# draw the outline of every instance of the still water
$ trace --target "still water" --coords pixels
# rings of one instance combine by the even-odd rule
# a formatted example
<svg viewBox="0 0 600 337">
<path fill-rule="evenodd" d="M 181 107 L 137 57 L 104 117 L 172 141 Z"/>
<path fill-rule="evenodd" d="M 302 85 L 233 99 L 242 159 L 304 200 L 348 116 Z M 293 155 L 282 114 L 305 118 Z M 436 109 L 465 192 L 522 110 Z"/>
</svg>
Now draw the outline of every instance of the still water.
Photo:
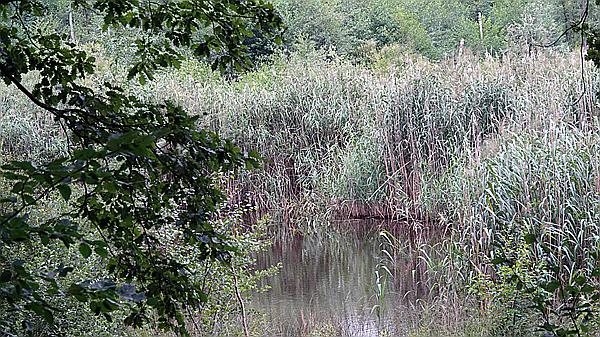
<svg viewBox="0 0 600 337">
<path fill-rule="evenodd" d="M 394 231 L 390 240 L 380 235 L 379 226 L 369 223 L 348 223 L 349 231 L 324 238 L 304 238 L 299 236 L 275 242 L 270 251 L 257 257 L 258 268 L 263 268 L 280 263 L 282 267 L 279 274 L 263 281 L 271 287 L 268 291 L 255 295 L 251 305 L 264 314 L 274 327 L 276 336 L 305 336 L 309 335 L 338 336 L 358 336 L 365 337 L 387 335 L 394 336 L 403 334 L 415 317 L 419 302 L 431 295 L 430 286 L 426 276 L 427 262 L 432 251 L 422 247 L 431 247 L 430 235 L 421 235 L 411 232 Z"/>
</svg>

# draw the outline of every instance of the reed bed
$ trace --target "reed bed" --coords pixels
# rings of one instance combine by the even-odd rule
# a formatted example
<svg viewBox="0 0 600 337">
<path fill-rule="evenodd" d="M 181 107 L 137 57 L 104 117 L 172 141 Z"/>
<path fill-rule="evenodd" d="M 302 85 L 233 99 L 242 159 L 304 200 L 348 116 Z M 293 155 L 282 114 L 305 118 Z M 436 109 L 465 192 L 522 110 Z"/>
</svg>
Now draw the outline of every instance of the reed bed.
<svg viewBox="0 0 600 337">
<path fill-rule="evenodd" d="M 572 326 L 574 322 L 567 322 L 561 313 L 574 306 L 564 290 L 581 285 L 589 289 L 600 289 L 600 284 L 593 271 L 599 266 L 600 238 L 600 141 L 596 121 L 584 129 L 571 123 L 560 122 L 546 130 L 529 130 L 507 133 L 495 146 L 495 151 L 479 161 L 470 163 L 451 173 L 453 179 L 448 179 L 441 197 L 449 202 L 447 224 L 453 228 L 452 235 L 446 241 L 446 251 L 451 252 L 452 265 L 444 271 L 454 277 L 454 286 L 478 288 L 475 293 L 483 309 L 519 313 L 520 318 L 504 325 L 506 335 L 527 328 L 530 334 L 547 320 L 559 326 Z M 545 318 L 531 309 L 535 300 L 524 288 L 528 287 L 547 297 L 549 318 Z M 586 294 L 581 294 L 581 300 L 592 303 L 590 324 L 598 330 L 597 301 Z M 508 256 L 514 263 L 500 267 L 492 260 L 499 256 Z M 561 289 L 543 288 L 553 282 Z M 518 274 L 523 281 L 506 278 Z M 581 317 L 573 320 L 582 325 Z"/>
<path fill-rule="evenodd" d="M 452 170 L 477 163 L 498 150 L 498 144 L 511 132 L 531 130 L 548 131 L 563 123 L 581 130 L 592 130 L 597 115 L 595 94 L 599 73 L 586 62 L 582 79 L 578 55 L 545 53 L 529 58 L 478 59 L 470 55 L 435 63 L 420 58 L 407 56 L 387 67 L 369 68 L 321 51 L 306 51 L 300 53 L 275 57 L 271 64 L 235 80 L 227 80 L 190 61 L 179 72 L 167 72 L 147 87 L 131 85 L 131 89 L 151 99 L 172 99 L 202 117 L 202 126 L 212 128 L 233 139 L 248 150 L 258 150 L 265 159 L 265 169 L 243 175 L 236 183 L 240 201 L 249 195 L 258 207 L 292 224 L 310 214 L 330 218 L 393 218 L 440 225 L 451 210 L 446 196 L 440 195 L 440 187 L 454 179 Z M 8 87 L 0 89 L 0 149 L 4 155 L 49 158 L 66 150 L 65 136 L 53 121 Z M 108 67 L 98 76 L 119 82 L 121 77 Z M 303 230 L 309 231 L 317 225 L 307 223 Z"/>
<path fill-rule="evenodd" d="M 175 99 L 195 113 L 204 116 L 203 123 L 234 139 L 248 149 L 258 150 L 266 159 L 265 169 L 242 177 L 239 182 L 259 207 L 293 223 L 309 214 L 324 214 L 328 217 L 384 217 L 441 224 L 439 215 L 447 212 L 446 201 L 434 195 L 453 166 L 463 165 L 464 152 L 471 154 L 467 161 L 477 161 L 494 151 L 497 143 L 507 132 L 523 130 L 549 130 L 559 122 L 568 123 L 582 129 L 589 129 L 596 113 L 594 93 L 597 87 L 597 71 L 585 63 L 585 78 L 581 79 L 578 55 L 546 53 L 533 58 L 478 59 L 469 55 L 439 63 L 408 57 L 388 68 L 369 69 L 322 52 L 307 52 L 301 55 L 281 56 L 264 68 L 233 81 L 227 81 L 212 77 L 207 81 L 207 72 L 191 64 L 196 71 L 184 70 L 187 75 L 176 74 L 164 75 L 151 91 L 159 97 Z M 310 223 L 304 230 L 311 231 Z"/>
<path fill-rule="evenodd" d="M 39 163 L 66 151 L 66 144 L 63 131 L 60 126 L 55 123 L 50 115 L 45 113 L 26 99 L 14 88 L 6 88 L 3 84 L 0 90 L 0 163 L 8 159 L 28 159 Z"/>
</svg>

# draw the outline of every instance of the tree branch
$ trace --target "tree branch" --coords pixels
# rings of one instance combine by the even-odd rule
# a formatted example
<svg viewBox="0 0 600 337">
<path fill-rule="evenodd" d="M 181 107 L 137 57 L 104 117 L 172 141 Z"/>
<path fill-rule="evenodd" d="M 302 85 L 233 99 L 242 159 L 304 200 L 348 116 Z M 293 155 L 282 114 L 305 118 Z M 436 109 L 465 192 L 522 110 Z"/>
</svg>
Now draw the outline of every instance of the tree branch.
<svg viewBox="0 0 600 337">
<path fill-rule="evenodd" d="M 51 106 L 41 101 L 34 95 L 18 80 L 11 74 L 6 65 L 0 62 L 0 74 L 8 79 L 24 94 L 36 105 L 58 117 L 63 115 L 64 112 L 68 112 L 65 110 L 61 110 Z M 0 0 L 0 5 L 2 1 L 10 1 L 8 0 Z"/>
</svg>

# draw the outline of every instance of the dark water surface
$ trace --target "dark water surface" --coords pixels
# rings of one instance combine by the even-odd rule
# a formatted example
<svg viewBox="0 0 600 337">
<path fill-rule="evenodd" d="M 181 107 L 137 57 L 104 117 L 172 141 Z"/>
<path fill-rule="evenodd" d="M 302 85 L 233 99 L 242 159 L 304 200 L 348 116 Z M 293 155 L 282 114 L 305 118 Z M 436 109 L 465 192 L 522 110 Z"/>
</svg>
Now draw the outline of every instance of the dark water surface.
<svg viewBox="0 0 600 337">
<path fill-rule="evenodd" d="M 431 285 L 425 281 L 428 255 L 433 252 L 422 247 L 432 242 L 431 234 L 421 235 L 413 231 L 409 232 L 395 231 L 393 245 L 379 233 L 378 226 L 371 223 L 354 223 L 345 224 L 352 230 L 322 238 L 308 238 L 296 237 L 275 242 L 270 251 L 258 257 L 258 268 L 264 268 L 281 263 L 282 268 L 279 274 L 264 281 L 272 288 L 266 292 L 255 295 L 251 305 L 265 314 L 276 329 L 276 335 L 285 336 L 321 335 L 326 336 L 379 336 L 384 332 L 392 336 L 399 335 L 419 300 L 430 295 Z M 377 304 L 382 308 L 378 316 Z M 391 276 L 386 272 L 383 266 L 389 269 Z M 377 271 L 380 275 L 378 283 Z"/>
</svg>

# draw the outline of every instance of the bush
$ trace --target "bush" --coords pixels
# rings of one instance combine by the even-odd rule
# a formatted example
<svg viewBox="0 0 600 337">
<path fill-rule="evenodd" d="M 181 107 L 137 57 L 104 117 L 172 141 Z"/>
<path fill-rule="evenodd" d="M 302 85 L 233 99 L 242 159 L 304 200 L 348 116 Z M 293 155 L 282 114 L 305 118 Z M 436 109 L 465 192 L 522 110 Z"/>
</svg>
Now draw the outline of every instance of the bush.
<svg viewBox="0 0 600 337">
<path fill-rule="evenodd" d="M 278 266 L 263 270 L 254 270 L 256 253 L 269 248 L 270 242 L 266 235 L 266 221 L 260 221 L 253 225 L 245 224 L 244 217 L 253 210 L 245 206 L 230 204 L 222 207 L 219 213 L 215 215 L 214 226 L 219 233 L 228 235 L 236 252 L 230 262 L 206 260 L 200 264 L 199 251 L 182 251 L 178 241 L 179 232 L 174 228 L 161 234 L 166 243 L 162 248 L 165 253 L 178 255 L 188 263 L 189 270 L 194 276 L 194 281 L 203 285 L 202 289 L 209 297 L 202 307 L 194 312 L 189 312 L 186 318 L 190 331 L 202 335 L 210 334 L 227 335 L 241 333 L 244 321 L 248 321 L 253 314 L 249 309 L 242 309 L 252 292 L 260 291 L 259 281 L 277 272 Z M 29 332 L 34 336 L 138 336 L 160 333 L 153 325 L 140 330 L 133 330 L 123 325 L 122 321 L 128 313 L 126 306 L 112 315 L 113 320 L 108 320 L 101 315 L 93 315 L 87 306 L 64 294 L 70 290 L 66 286 L 82 279 L 88 279 L 100 282 L 108 278 L 105 260 L 98 257 L 84 259 L 76 246 L 65 247 L 61 242 L 45 245 L 38 243 L 24 243 L 3 248 L 8 256 L 25 263 L 28 268 L 42 275 L 61 272 L 60 268 L 56 270 L 47 269 L 52 266 L 72 265 L 77 267 L 61 279 L 61 292 L 43 298 L 58 311 L 54 324 L 50 325 L 37 315 L 28 315 L 28 311 L 16 312 L 3 304 L 0 305 L 0 320 L 17 331 Z M 32 219 L 46 219 L 65 211 L 66 205 L 59 195 L 52 199 L 48 200 L 31 215 Z M 31 325 L 20 327 L 20 322 L 26 318 Z M 0 261 L 0 266 L 4 266 L 5 261 Z"/>
<path fill-rule="evenodd" d="M 53 325 L 49 324 L 40 317 L 25 310 L 17 312 L 6 303 L 0 304 L 0 322 L 25 335 L 27 329 L 35 336 L 128 336 L 134 334 L 159 333 L 150 327 L 142 331 L 133 331 L 121 323 L 128 313 L 127 307 L 117 311 L 112 317 L 114 321 L 108 321 L 104 316 L 91 314 L 88 306 L 65 294 L 69 292 L 68 286 L 83 279 L 101 282 L 108 278 L 106 260 L 94 254 L 85 259 L 77 246 L 66 246 L 60 242 L 51 242 L 45 245 L 40 242 L 14 243 L 3 247 L 3 256 L 9 256 L 11 261 L 20 261 L 36 275 L 59 274 L 68 270 L 60 279 L 59 291 L 44 298 L 57 312 Z M 211 296 L 202 308 L 187 317 L 191 330 L 201 330 L 202 334 L 225 331 L 229 334 L 241 330 L 240 298 L 244 302 L 249 293 L 258 290 L 257 281 L 275 272 L 277 268 L 261 271 L 253 270 L 253 257 L 256 252 L 266 249 L 269 245 L 266 235 L 266 220 L 253 225 L 247 225 L 247 214 L 254 211 L 243 204 L 223 204 L 211 223 L 220 234 L 226 234 L 237 251 L 230 264 L 220 261 L 206 260 L 200 264 L 199 252 L 182 252 L 175 228 L 162 234 L 166 243 L 162 248 L 168 254 L 179 254 L 192 263 L 195 281 L 206 285 L 205 292 Z M 0 116 L 0 166 L 11 160 L 32 160 L 36 162 L 47 162 L 66 152 L 68 138 L 60 126 L 51 117 L 35 108 L 32 103 L 2 85 L 1 89 L 3 112 Z M 29 211 L 29 221 L 37 224 L 58 216 L 69 210 L 60 193 L 56 193 L 40 201 L 40 206 Z M 84 222 L 82 230 L 89 240 L 101 240 L 93 231 Z M 8 183 L 0 178 L 0 199 L 6 197 L 10 189 Z M 113 77 L 116 69 L 107 67 L 101 77 Z M 76 185 L 71 193 L 76 198 L 81 192 Z M 0 261 L 0 269 L 5 270 L 9 261 Z M 31 322 L 27 327 L 19 324 L 24 320 Z M 63 270 L 64 266 L 72 266 L 78 268 Z"/>
</svg>

